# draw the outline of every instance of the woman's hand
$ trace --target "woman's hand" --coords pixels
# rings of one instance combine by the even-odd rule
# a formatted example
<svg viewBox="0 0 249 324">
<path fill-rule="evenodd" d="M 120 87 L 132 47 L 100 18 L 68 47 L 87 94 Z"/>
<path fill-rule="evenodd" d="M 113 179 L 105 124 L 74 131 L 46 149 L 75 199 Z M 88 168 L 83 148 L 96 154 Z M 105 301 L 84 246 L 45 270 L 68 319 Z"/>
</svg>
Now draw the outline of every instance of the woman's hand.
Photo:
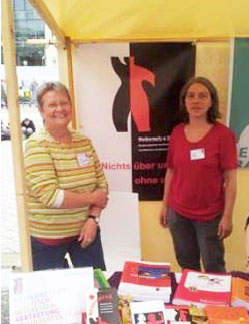
<svg viewBox="0 0 249 324">
<path fill-rule="evenodd" d="M 232 223 L 232 219 L 231 217 L 227 217 L 223 216 L 221 219 L 221 220 L 218 227 L 218 232 L 217 234 L 220 240 L 221 240 L 229 236 L 232 232 L 233 225 Z"/>
<path fill-rule="evenodd" d="M 108 200 L 108 193 L 106 189 L 103 189 L 99 188 L 101 189 L 96 189 L 92 194 L 92 205 L 94 205 L 102 209 L 106 207 Z"/>
<path fill-rule="evenodd" d="M 81 247 L 85 248 L 91 244 L 95 239 L 97 231 L 98 226 L 94 219 L 90 218 L 88 218 L 83 225 L 78 239 L 79 243 L 81 240 Z"/>
<path fill-rule="evenodd" d="M 161 226 L 165 228 L 169 227 L 167 226 L 166 215 L 167 207 L 165 203 L 163 203 L 159 216 L 159 221 Z"/>
<path fill-rule="evenodd" d="M 166 216 L 167 210 L 167 204 L 170 188 L 171 183 L 173 175 L 174 170 L 170 168 L 167 168 L 164 184 L 164 192 L 162 204 L 161 210 L 159 216 L 159 220 L 160 224 L 163 228 L 167 228 L 168 227 L 167 224 Z"/>
</svg>

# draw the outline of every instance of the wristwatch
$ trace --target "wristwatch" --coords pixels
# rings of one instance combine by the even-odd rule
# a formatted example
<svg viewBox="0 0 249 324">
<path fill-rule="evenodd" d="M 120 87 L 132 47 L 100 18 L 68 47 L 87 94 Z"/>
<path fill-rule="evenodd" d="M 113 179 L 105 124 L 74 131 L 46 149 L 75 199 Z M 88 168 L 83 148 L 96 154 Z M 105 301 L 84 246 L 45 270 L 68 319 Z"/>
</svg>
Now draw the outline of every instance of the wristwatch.
<svg viewBox="0 0 249 324">
<path fill-rule="evenodd" d="M 93 219 L 96 223 L 98 226 L 100 222 L 100 217 L 92 215 L 88 215 L 88 219 L 89 218 Z"/>
</svg>

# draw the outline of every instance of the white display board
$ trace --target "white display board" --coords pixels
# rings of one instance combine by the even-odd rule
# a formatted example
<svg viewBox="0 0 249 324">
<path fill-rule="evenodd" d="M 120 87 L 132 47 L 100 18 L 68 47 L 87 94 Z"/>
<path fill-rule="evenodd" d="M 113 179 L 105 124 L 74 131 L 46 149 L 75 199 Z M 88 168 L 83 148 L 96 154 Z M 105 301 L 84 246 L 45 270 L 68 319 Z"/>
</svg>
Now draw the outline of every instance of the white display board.
<svg viewBox="0 0 249 324">
<path fill-rule="evenodd" d="M 10 324 L 66 324 L 70 323 L 81 324 L 82 318 L 82 312 L 86 312 L 86 291 L 94 287 L 93 267 L 82 268 L 61 270 L 49 270 L 30 272 L 26 273 L 22 272 L 18 273 L 12 273 L 10 277 L 9 297 L 10 309 Z"/>
<path fill-rule="evenodd" d="M 107 277 L 117 271 L 122 271 L 126 259 L 134 259 L 141 260 L 140 237 L 139 211 L 138 194 L 134 193 L 118 192 L 110 192 L 109 201 L 107 207 L 103 211 L 101 215 L 101 235 L 107 269 Z"/>
</svg>

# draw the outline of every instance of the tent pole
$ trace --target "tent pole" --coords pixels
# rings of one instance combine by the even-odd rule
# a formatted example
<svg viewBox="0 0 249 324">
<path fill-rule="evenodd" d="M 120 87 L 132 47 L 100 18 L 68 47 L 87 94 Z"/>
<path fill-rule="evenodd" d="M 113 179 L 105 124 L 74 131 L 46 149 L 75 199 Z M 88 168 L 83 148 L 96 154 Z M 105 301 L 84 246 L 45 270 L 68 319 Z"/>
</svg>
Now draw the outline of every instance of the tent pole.
<svg viewBox="0 0 249 324">
<path fill-rule="evenodd" d="M 17 205 L 17 212 L 18 220 L 21 255 L 21 259 L 22 271 L 28 271 L 32 270 L 31 248 L 30 243 L 29 227 L 27 215 L 28 215 L 26 192 L 25 172 L 24 167 L 23 148 L 21 133 L 21 129 L 20 114 L 18 102 L 18 86 L 16 70 L 16 61 L 15 44 L 13 20 L 12 0 L 4 0 L 2 3 L 2 29 L 3 51 L 5 67 L 7 91 L 7 100 L 9 115 L 9 119 L 11 136 L 11 140 L 15 181 L 15 186 Z"/>
<path fill-rule="evenodd" d="M 57 42 L 64 44 L 65 40 L 65 36 L 66 36 L 52 15 L 47 8 L 43 1 L 37 0 L 29 0 L 30 4 L 35 8 L 44 21 L 49 27 L 54 35 L 56 36 Z"/>
<path fill-rule="evenodd" d="M 77 112 L 75 104 L 74 89 L 73 71 L 72 54 L 72 43 L 70 38 L 66 36 L 65 40 L 66 44 L 67 58 L 67 62 L 68 80 L 68 85 L 71 97 L 72 103 L 72 108 L 73 112 L 72 117 L 72 127 L 75 129 L 77 129 L 77 120 L 76 116 Z"/>
</svg>

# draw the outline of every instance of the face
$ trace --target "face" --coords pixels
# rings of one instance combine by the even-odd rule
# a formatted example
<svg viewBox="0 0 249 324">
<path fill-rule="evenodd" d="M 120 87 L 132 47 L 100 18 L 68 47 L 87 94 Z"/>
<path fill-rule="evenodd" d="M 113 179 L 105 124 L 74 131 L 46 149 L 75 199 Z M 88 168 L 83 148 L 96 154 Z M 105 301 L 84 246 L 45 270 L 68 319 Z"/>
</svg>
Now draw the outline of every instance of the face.
<svg viewBox="0 0 249 324">
<path fill-rule="evenodd" d="M 209 91 L 207 87 L 200 83 L 193 83 L 188 89 L 185 98 L 185 106 L 190 118 L 207 118 L 207 113 L 209 109 L 212 105 L 212 99 Z"/>
<path fill-rule="evenodd" d="M 42 100 L 41 114 L 43 118 L 46 128 L 50 129 L 61 128 L 66 128 L 71 120 L 72 115 L 71 114 L 71 104 L 67 94 L 61 91 L 57 91 L 51 90 L 53 91 L 49 91 L 43 95 Z"/>
</svg>

